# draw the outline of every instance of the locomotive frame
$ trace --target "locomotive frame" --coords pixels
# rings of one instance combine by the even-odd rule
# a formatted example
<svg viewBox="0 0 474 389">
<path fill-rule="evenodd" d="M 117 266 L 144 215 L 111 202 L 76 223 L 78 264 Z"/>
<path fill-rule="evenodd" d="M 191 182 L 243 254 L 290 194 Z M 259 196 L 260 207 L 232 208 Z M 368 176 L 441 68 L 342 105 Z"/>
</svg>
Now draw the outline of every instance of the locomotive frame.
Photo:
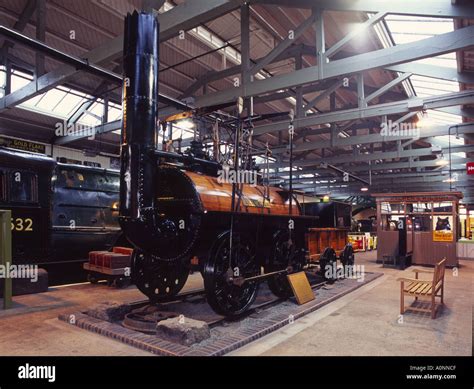
<svg viewBox="0 0 474 389">
<path fill-rule="evenodd" d="M 123 112 L 121 146 L 120 223 L 125 235 L 135 248 L 132 257 L 132 281 L 153 302 L 163 301 L 177 294 L 185 284 L 189 273 L 191 258 L 198 258 L 203 276 L 207 301 L 216 312 L 225 316 L 238 316 L 247 310 L 255 300 L 260 282 L 266 280 L 272 292 L 281 297 L 289 297 L 292 293 L 286 275 L 301 270 L 318 257 L 322 270 L 333 268 L 339 256 L 344 265 L 352 265 L 354 261 L 352 247 L 347 244 L 347 232 L 350 226 L 350 218 L 334 214 L 328 225 L 318 216 L 324 212 L 316 206 L 299 203 L 291 188 L 287 191 L 278 188 L 219 182 L 216 174 L 222 167 L 219 163 L 194 156 L 157 150 L 159 40 L 159 24 L 154 15 L 135 12 L 125 19 L 124 60 Z M 329 238 L 323 252 L 308 254 L 308 246 L 325 235 Z M 234 151 L 234 170 L 239 170 L 239 130 L 236 131 Z M 331 233 L 340 235 L 334 242 L 330 242 Z M 323 231 L 316 228 L 333 227 Z M 328 276 L 334 280 L 335 272 Z"/>
</svg>

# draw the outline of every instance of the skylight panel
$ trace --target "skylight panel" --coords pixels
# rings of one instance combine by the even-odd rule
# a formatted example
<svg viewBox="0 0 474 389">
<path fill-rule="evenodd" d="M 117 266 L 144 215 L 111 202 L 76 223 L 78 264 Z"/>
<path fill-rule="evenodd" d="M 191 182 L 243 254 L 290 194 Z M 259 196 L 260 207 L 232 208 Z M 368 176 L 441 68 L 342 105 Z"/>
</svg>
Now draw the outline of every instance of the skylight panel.
<svg viewBox="0 0 474 389">
<path fill-rule="evenodd" d="M 455 53 L 451 53 L 449 54 L 445 54 L 445 55 L 428 58 L 422 59 L 423 60 L 414 61 L 414 63 L 419 64 L 424 64 L 445 67 L 452 68 L 456 68 L 457 64 L 456 61 L 456 57 Z"/>
<path fill-rule="evenodd" d="M 388 15 L 385 20 L 396 45 L 420 41 L 440 34 L 444 34 L 454 30 L 454 24 L 452 19 L 446 18 L 433 18 L 412 16 Z M 422 97 L 428 97 L 457 92 L 459 91 L 459 85 L 457 82 L 415 75 L 409 77 L 417 96 Z M 455 52 L 411 62 L 414 64 L 424 64 L 457 69 L 456 53 Z M 461 117 L 454 115 L 447 116 L 435 111 L 429 110 L 425 116 L 424 121 L 429 118 L 432 124 L 449 124 L 461 122 Z"/>
<path fill-rule="evenodd" d="M 22 107 L 36 109 L 36 104 L 42 99 L 43 95 L 44 94 L 41 94 L 30 99 L 19 105 Z"/>
<path fill-rule="evenodd" d="M 456 87 L 457 83 L 458 82 L 449 81 L 440 79 L 436 79 L 424 76 L 414 75 L 412 77 L 411 75 L 411 80 L 414 85 L 416 84 L 422 86 L 435 86 L 440 89 L 451 90 Z"/>
<path fill-rule="evenodd" d="M 89 110 L 88 108 L 88 112 L 99 117 L 102 117 L 104 112 L 104 105 L 102 102 L 102 100 L 98 100 L 100 101 L 95 102 Z"/>
<path fill-rule="evenodd" d="M 86 111 L 78 121 L 78 123 L 87 125 L 92 126 L 100 125 L 101 124 L 101 120 L 94 115 Z"/>
<path fill-rule="evenodd" d="M 451 124 L 462 123 L 462 119 L 461 116 L 448 113 L 440 111 L 432 110 L 428 110 L 430 117 L 447 120 Z"/>
<path fill-rule="evenodd" d="M 66 93 L 57 89 L 52 89 L 42 95 L 42 98 L 37 102 L 36 107 L 40 109 L 47 110 L 51 111 L 51 113 L 54 109 L 66 95 Z"/>
<path fill-rule="evenodd" d="M 14 71 L 11 78 L 11 91 L 13 92 L 20 89 L 25 86 L 29 84 L 31 80 L 23 77 L 17 76 L 16 71 Z"/>
<path fill-rule="evenodd" d="M 84 98 L 78 96 L 72 93 L 67 93 L 61 102 L 54 108 L 54 113 L 59 115 L 63 117 L 68 117 L 85 101 Z"/>
<path fill-rule="evenodd" d="M 15 76 L 25 79 L 30 81 L 33 80 L 33 75 L 31 74 L 26 73 L 15 69 L 12 70 L 12 75 Z"/>
<path fill-rule="evenodd" d="M 445 135 L 441 136 L 437 136 L 433 139 L 436 143 L 441 145 L 444 147 L 448 147 L 450 142 L 451 142 L 451 146 L 456 145 L 464 145 L 464 139 L 462 138 L 458 138 L 454 135 Z"/>
<path fill-rule="evenodd" d="M 397 44 L 405 44 L 419 41 L 420 40 L 432 37 L 432 35 L 426 34 L 416 34 L 408 33 L 398 34 L 392 33 L 392 35 L 395 40 Z"/>
<path fill-rule="evenodd" d="M 410 35 L 424 35 L 431 36 L 449 32 L 452 31 L 452 19 L 438 19 L 419 17 L 411 20 L 400 16 L 388 16 L 385 18 L 393 35 L 401 35 L 405 34 Z"/>
<path fill-rule="evenodd" d="M 424 87 L 414 85 L 417 95 L 433 96 L 438 95 L 442 95 L 447 93 L 447 91 L 436 88 Z"/>
<path fill-rule="evenodd" d="M 464 152 L 456 152 L 451 154 L 453 156 L 451 157 L 458 158 L 466 158 L 466 153 Z M 465 165 L 461 163 L 461 166 L 465 166 Z"/>
<path fill-rule="evenodd" d="M 85 101 L 85 97 L 93 98 L 85 93 L 62 86 L 59 86 L 44 93 L 34 97 L 20 104 L 19 107 L 25 109 L 38 112 L 62 119 L 66 119 Z M 33 79 L 33 75 L 16 70 L 12 71 L 11 83 L 12 81 L 12 92 L 21 88 L 29 83 Z M 86 121 L 91 122 L 92 118 Z"/>
</svg>

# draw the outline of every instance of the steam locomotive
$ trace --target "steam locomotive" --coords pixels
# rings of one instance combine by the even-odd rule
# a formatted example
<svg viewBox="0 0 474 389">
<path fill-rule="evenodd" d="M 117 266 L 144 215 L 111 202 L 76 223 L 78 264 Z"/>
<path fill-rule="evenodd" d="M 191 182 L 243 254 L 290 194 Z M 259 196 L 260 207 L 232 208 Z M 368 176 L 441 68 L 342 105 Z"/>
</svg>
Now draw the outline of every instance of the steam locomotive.
<svg viewBox="0 0 474 389">
<path fill-rule="evenodd" d="M 202 270 L 207 301 L 218 314 L 235 317 L 246 311 L 255 300 L 260 282 L 266 280 L 272 292 L 281 297 L 288 297 L 292 293 L 286 275 L 303 269 L 309 261 L 318 261 L 323 269 L 334 265 L 338 256 L 346 266 L 354 262 L 352 247 L 346 243 L 351 219 L 350 206 L 340 203 L 327 204 L 301 201 L 293 192 L 273 187 L 222 182 L 217 177 L 222 166 L 218 163 L 193 156 L 159 151 L 157 146 L 159 39 L 159 23 L 153 15 L 135 12 L 125 18 L 124 59 L 123 118 L 121 145 L 120 224 L 125 235 L 134 246 L 132 261 L 132 279 L 138 288 L 153 302 L 162 301 L 178 293 L 187 281 L 191 259 L 198 260 Z"/>
<path fill-rule="evenodd" d="M 12 210 L 11 228 L 12 232 L 12 256 L 14 264 L 36 264 L 42 267 L 68 262 L 83 262 L 87 257 L 89 251 L 96 249 L 109 250 L 121 236 L 118 220 L 119 173 L 115 171 L 79 165 L 59 163 L 48 157 L 37 154 L 22 152 L 0 147 L 0 209 Z"/>
</svg>

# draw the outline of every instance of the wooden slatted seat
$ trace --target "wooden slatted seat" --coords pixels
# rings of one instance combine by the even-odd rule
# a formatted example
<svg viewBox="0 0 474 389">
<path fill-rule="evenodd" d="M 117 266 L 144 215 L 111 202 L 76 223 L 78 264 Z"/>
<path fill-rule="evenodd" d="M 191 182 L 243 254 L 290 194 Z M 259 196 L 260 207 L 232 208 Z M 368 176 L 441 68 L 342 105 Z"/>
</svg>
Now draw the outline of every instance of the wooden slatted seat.
<svg viewBox="0 0 474 389">
<path fill-rule="evenodd" d="M 437 263 L 434 269 L 412 269 L 415 274 L 415 278 L 399 278 L 396 280 L 401 282 L 401 289 L 400 294 L 401 300 L 400 309 L 400 313 L 404 314 L 406 310 L 411 310 L 431 313 L 431 317 L 433 320 L 436 316 L 437 308 L 435 298 L 440 296 L 440 302 L 442 306 L 444 303 L 444 281 L 446 258 L 445 258 L 438 263 Z M 431 305 L 429 309 L 409 306 L 407 308 L 404 303 L 405 295 L 414 296 L 416 302 L 419 298 L 431 300 Z M 419 273 L 425 273 L 433 275 L 431 280 L 423 280 L 418 278 Z"/>
</svg>

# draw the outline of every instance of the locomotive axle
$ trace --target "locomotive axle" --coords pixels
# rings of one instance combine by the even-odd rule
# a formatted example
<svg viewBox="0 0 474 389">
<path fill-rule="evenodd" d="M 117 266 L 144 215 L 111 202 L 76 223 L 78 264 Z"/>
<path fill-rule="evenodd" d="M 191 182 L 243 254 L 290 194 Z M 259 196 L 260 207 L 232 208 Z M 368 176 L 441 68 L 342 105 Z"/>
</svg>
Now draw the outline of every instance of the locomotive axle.
<svg viewBox="0 0 474 389">
<path fill-rule="evenodd" d="M 253 281 L 264 281 L 273 276 L 281 274 L 291 274 L 293 269 L 291 268 L 293 267 L 287 267 L 289 268 L 283 270 L 266 273 L 251 277 L 243 278 L 245 277 L 231 277 L 228 282 L 232 282 L 234 285 L 241 286 L 246 282 Z"/>
</svg>

